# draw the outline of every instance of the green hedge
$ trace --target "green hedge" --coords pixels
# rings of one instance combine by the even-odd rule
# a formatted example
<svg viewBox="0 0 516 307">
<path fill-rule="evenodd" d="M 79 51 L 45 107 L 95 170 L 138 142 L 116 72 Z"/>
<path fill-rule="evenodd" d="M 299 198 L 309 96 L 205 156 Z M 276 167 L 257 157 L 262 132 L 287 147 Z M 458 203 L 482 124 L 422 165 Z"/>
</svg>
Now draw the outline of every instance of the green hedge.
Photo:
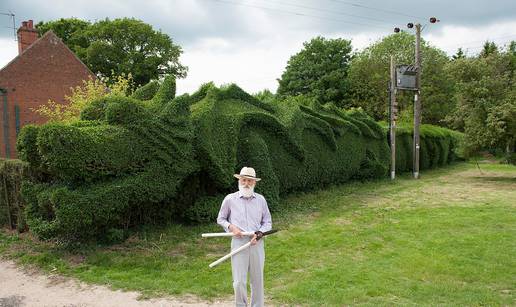
<svg viewBox="0 0 516 307">
<path fill-rule="evenodd" d="M 6 226 L 12 229 L 17 228 L 20 232 L 26 229 L 25 215 L 24 212 L 25 205 L 20 193 L 23 175 L 27 172 L 27 163 L 17 160 L 10 160 L 0 159 L 0 226 Z"/>
<path fill-rule="evenodd" d="M 445 128 L 422 124 L 420 130 L 420 170 L 443 166 L 460 158 L 459 148 L 459 144 L 462 140 L 462 134 Z M 412 171 L 413 167 L 413 127 L 402 125 L 397 127 L 396 132 L 396 172 L 405 172 Z"/>
<path fill-rule="evenodd" d="M 149 222 L 177 220 L 198 222 L 213 221 L 220 206 L 221 197 L 237 188 L 233 175 L 244 166 L 253 166 L 263 180 L 257 185 L 257 192 L 264 194 L 273 210 L 277 210 L 280 196 L 295 191 L 305 191 L 355 179 L 380 178 L 386 176 L 389 165 L 389 149 L 387 143 L 387 131 L 359 109 L 344 111 L 330 104 L 323 105 L 304 97 L 289 98 L 274 104 L 263 103 L 234 85 L 218 88 L 211 83 L 205 84 L 195 93 L 175 97 L 175 81 L 166 78 L 159 88 L 151 84 L 129 97 L 107 97 L 93 102 L 82 112 L 81 121 L 71 125 L 49 124 L 38 127 L 30 126 L 23 129 L 18 144 L 19 155 L 35 170 L 46 175 L 44 180 L 25 180 L 22 191 L 27 201 L 27 221 L 34 233 L 44 239 L 57 238 L 68 241 L 82 241 L 100 237 L 121 237 L 125 229 L 131 226 Z M 445 164 L 453 159 L 454 134 L 447 130 L 424 126 L 422 130 L 422 165 L 426 168 Z M 399 170 L 406 171 L 410 166 L 410 132 L 401 129 L 398 138 Z"/>
</svg>

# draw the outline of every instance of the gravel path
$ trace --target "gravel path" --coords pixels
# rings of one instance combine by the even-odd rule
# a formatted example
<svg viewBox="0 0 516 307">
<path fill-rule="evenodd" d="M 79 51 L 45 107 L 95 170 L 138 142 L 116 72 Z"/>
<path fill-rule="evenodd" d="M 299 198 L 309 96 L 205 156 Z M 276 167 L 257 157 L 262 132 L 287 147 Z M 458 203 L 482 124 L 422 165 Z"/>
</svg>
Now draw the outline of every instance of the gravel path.
<svg viewBox="0 0 516 307">
<path fill-rule="evenodd" d="M 232 306 L 233 302 L 227 301 L 204 302 L 193 298 L 180 299 L 166 298 L 143 300 L 138 300 L 139 292 L 132 292 L 114 291 L 104 286 L 92 286 L 78 281 L 71 278 L 67 278 L 57 275 L 43 275 L 38 272 L 29 272 L 21 270 L 11 261 L 0 260 L 0 307 L 29 306 L 125 306 L 123 307 L 141 306 Z"/>
</svg>

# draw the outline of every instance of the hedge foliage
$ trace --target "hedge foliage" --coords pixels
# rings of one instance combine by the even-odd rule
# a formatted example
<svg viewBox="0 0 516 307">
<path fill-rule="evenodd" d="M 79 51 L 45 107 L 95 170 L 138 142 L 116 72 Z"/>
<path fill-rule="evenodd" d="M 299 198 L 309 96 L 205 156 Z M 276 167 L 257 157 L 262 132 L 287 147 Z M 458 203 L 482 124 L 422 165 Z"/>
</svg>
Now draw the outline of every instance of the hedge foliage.
<svg viewBox="0 0 516 307">
<path fill-rule="evenodd" d="M 421 125 L 420 132 L 420 170 L 442 166 L 457 160 L 462 154 L 458 152 L 463 136 L 461 133 L 447 129 L 430 125 Z M 413 140 L 412 127 L 402 126 L 397 126 L 396 133 L 396 172 L 412 171 L 413 165 Z"/>
<path fill-rule="evenodd" d="M 262 102 L 234 85 L 219 88 L 210 83 L 204 85 L 195 93 L 175 97 L 175 81 L 169 77 L 157 88 L 153 82 L 139 90 L 131 97 L 109 97 L 93 102 L 82 112 L 81 121 L 70 125 L 49 124 L 38 127 L 30 126 L 23 129 L 18 142 L 20 157 L 29 163 L 33 169 L 45 174 L 44 179 L 25 181 L 22 188 L 27 204 L 28 223 L 33 232 L 45 239 L 54 238 L 71 241 L 84 240 L 105 236 L 119 237 L 130 226 L 153 221 L 176 219 L 200 222 L 213 220 L 220 206 L 221 197 L 236 189 L 234 175 L 244 166 L 253 166 L 263 180 L 257 185 L 257 192 L 264 194 L 273 210 L 277 209 L 279 197 L 293 191 L 305 191 L 353 179 L 379 178 L 387 174 L 389 163 L 389 153 L 386 130 L 360 110 L 343 111 L 331 104 L 321 105 L 311 99 L 300 97 L 290 98 L 274 104 Z M 447 130 L 433 127 L 422 127 L 422 168 L 444 165 L 453 159 L 454 135 Z M 399 170 L 408 170 L 410 159 L 402 148 L 410 148 L 408 131 L 398 137 Z"/>
<path fill-rule="evenodd" d="M 25 207 L 23 199 L 21 198 L 20 189 L 24 175 L 27 171 L 27 164 L 19 160 L 0 159 L 0 226 L 6 226 L 12 229 L 16 228 L 20 231 L 24 231 L 26 227 L 24 209 Z"/>
</svg>

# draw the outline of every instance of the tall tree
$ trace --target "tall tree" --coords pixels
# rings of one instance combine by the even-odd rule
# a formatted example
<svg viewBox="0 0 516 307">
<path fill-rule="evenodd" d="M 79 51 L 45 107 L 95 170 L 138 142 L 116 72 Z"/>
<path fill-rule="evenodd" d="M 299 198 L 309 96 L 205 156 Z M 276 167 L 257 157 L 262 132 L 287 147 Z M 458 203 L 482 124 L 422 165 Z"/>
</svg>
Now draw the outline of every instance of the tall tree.
<svg viewBox="0 0 516 307">
<path fill-rule="evenodd" d="M 461 59 L 466 57 L 465 53 L 463 52 L 462 48 L 458 48 L 457 53 L 454 55 L 452 57 L 453 60 Z"/>
<path fill-rule="evenodd" d="M 327 39 L 323 37 L 315 37 L 310 41 L 303 44 L 303 49 L 298 53 L 292 56 L 288 62 L 287 66 L 280 79 L 278 79 L 279 84 L 278 91 L 280 97 L 301 95 L 302 94 L 316 98 L 322 103 L 333 102 L 338 105 L 342 105 L 345 99 L 348 88 L 346 81 L 348 67 L 352 50 L 351 41 L 343 39 Z"/>
<path fill-rule="evenodd" d="M 496 149 L 514 155 L 516 138 L 516 79 L 514 75 L 516 54 L 511 52 L 510 45 L 507 50 L 487 53 L 481 53 L 476 57 L 460 59 L 449 63 L 447 69 L 456 81 L 456 91 L 455 98 L 457 102 L 457 108 L 449 117 L 455 128 L 464 131 L 466 148 L 469 153 L 473 153 L 487 149 Z"/>
<path fill-rule="evenodd" d="M 483 46 L 483 48 L 479 55 L 482 57 L 487 57 L 493 54 L 498 52 L 498 46 L 493 42 L 486 41 Z"/>
<path fill-rule="evenodd" d="M 415 42 L 414 35 L 404 32 L 388 36 L 366 48 L 355 56 L 350 64 L 349 73 L 350 99 L 349 106 L 362 107 L 366 112 L 377 120 L 386 120 L 388 115 L 388 93 L 387 89 L 389 78 L 390 56 L 394 55 L 397 64 L 414 64 Z M 447 114 L 453 110 L 454 106 L 451 99 L 453 92 L 453 85 L 449 77 L 444 70 L 444 66 L 449 60 L 444 52 L 436 48 L 429 46 L 423 39 L 421 48 L 422 52 L 422 119 L 424 123 L 441 124 Z M 403 112 L 411 113 L 413 106 L 413 93 L 404 92 L 398 94 L 398 101 Z"/>
<path fill-rule="evenodd" d="M 155 30 L 149 25 L 135 18 L 107 19 L 92 23 L 73 18 L 47 22 L 40 22 L 36 26 L 42 35 L 51 28 L 63 41 L 92 71 L 100 76 L 125 75 L 131 74 L 136 85 L 142 85 L 147 83 L 152 79 L 156 79 L 164 75 L 170 74 L 180 78 L 186 77 L 187 68 L 178 62 L 182 51 L 181 47 L 173 43 L 172 39 L 166 34 Z"/>
<path fill-rule="evenodd" d="M 81 48 L 87 48 L 89 44 L 89 41 L 83 32 L 91 26 L 90 22 L 75 18 L 68 18 L 66 19 L 62 18 L 54 21 L 43 22 L 39 22 L 36 26 L 40 36 L 44 35 L 47 31 L 52 30 L 71 50 L 75 51 Z"/>
</svg>

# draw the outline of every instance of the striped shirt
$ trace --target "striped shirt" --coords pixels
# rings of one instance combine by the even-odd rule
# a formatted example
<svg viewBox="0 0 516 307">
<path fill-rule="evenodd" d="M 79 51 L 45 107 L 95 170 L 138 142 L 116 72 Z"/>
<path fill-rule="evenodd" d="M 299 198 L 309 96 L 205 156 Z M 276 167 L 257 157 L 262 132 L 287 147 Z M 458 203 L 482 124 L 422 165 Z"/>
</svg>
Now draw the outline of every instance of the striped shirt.
<svg viewBox="0 0 516 307">
<path fill-rule="evenodd" d="M 233 224 L 245 232 L 253 232 L 258 231 L 265 232 L 272 229 L 272 218 L 265 199 L 262 195 L 255 193 L 249 198 L 243 196 L 240 191 L 227 195 L 223 201 L 216 222 L 224 228 L 226 232 L 229 232 L 228 225 Z"/>
</svg>

